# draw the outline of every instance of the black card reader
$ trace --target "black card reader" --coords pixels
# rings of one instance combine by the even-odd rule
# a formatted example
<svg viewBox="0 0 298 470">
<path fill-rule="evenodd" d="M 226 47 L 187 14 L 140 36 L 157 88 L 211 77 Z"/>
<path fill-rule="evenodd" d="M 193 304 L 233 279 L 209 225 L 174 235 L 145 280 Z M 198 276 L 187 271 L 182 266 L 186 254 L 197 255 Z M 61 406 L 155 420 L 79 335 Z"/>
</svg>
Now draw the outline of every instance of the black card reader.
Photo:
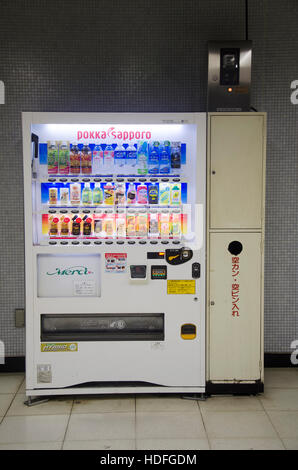
<svg viewBox="0 0 298 470">
<path fill-rule="evenodd" d="M 131 279 L 146 279 L 147 273 L 147 266 L 145 265 L 130 265 L 130 275 Z"/>
</svg>

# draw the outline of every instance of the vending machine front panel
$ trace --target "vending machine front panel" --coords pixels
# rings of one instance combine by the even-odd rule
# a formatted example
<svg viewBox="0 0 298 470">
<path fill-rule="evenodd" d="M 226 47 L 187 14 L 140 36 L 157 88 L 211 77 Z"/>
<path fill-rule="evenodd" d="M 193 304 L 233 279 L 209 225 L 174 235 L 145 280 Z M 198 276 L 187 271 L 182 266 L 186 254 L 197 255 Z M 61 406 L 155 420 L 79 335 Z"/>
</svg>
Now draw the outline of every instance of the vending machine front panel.
<svg viewBox="0 0 298 470">
<path fill-rule="evenodd" d="M 26 395 L 77 393 L 78 386 L 82 393 L 166 392 L 205 391 L 205 192 L 206 170 L 206 114 L 117 114 L 23 113 L 26 247 L 26 304 L 27 318 Z M 185 325 L 191 325 L 192 334 L 185 334 Z"/>
</svg>

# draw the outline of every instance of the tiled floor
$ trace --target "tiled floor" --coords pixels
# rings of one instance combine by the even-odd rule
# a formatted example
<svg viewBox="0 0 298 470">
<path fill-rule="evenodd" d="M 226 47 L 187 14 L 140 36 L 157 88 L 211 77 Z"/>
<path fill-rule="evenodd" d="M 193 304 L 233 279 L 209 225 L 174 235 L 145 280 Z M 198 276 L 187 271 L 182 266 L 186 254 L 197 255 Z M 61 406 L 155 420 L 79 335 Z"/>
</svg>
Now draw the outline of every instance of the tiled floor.
<svg viewBox="0 0 298 470">
<path fill-rule="evenodd" d="M 210 397 L 204 402 L 183 399 L 179 396 L 131 396 L 63 397 L 52 399 L 46 403 L 30 407 L 24 406 L 25 395 L 24 374 L 0 374 L 0 449 L 129 449 L 169 449 L 173 450 L 202 449 L 298 449 L 298 369 L 265 369 L 265 395 L 240 397 L 224 396 Z"/>
</svg>

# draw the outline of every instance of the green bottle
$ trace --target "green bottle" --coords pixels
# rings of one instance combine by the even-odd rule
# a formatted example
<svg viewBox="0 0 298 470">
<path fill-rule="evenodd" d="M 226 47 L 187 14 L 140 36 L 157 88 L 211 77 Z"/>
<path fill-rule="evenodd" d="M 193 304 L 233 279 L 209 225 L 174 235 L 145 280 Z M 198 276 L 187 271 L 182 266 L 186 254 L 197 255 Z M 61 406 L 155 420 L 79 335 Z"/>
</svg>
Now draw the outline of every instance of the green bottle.
<svg viewBox="0 0 298 470">
<path fill-rule="evenodd" d="M 82 195 L 82 201 L 83 205 L 91 205 L 92 203 L 92 191 L 90 188 L 90 183 L 85 183 L 84 190 L 83 188 Z"/>
<path fill-rule="evenodd" d="M 95 183 L 95 186 L 93 192 L 93 202 L 95 205 L 99 205 L 103 203 L 103 191 L 100 186 L 100 183 Z"/>
</svg>

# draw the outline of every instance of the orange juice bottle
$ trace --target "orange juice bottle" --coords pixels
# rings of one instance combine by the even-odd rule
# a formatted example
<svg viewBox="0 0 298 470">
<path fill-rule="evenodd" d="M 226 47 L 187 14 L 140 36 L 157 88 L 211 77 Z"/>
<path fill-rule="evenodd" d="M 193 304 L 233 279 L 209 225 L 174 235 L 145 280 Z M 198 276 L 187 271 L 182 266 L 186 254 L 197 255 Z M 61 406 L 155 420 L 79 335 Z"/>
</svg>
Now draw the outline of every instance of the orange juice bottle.
<svg viewBox="0 0 298 470">
<path fill-rule="evenodd" d="M 68 236 L 69 234 L 69 228 L 70 218 L 66 216 L 62 216 L 60 220 L 61 224 L 61 231 L 60 229 L 61 236 Z"/>
<path fill-rule="evenodd" d="M 49 229 L 49 234 L 53 236 L 58 236 L 59 232 L 58 223 L 59 225 L 59 219 L 60 218 L 51 216 L 49 219 L 50 226 Z"/>
<path fill-rule="evenodd" d="M 70 173 L 73 174 L 80 174 L 81 162 L 81 152 L 76 142 L 73 144 L 72 144 L 70 152 Z"/>
<path fill-rule="evenodd" d="M 87 143 L 85 143 L 82 149 L 81 154 L 81 169 L 83 174 L 91 174 L 92 172 L 92 155 L 91 150 Z"/>
</svg>

